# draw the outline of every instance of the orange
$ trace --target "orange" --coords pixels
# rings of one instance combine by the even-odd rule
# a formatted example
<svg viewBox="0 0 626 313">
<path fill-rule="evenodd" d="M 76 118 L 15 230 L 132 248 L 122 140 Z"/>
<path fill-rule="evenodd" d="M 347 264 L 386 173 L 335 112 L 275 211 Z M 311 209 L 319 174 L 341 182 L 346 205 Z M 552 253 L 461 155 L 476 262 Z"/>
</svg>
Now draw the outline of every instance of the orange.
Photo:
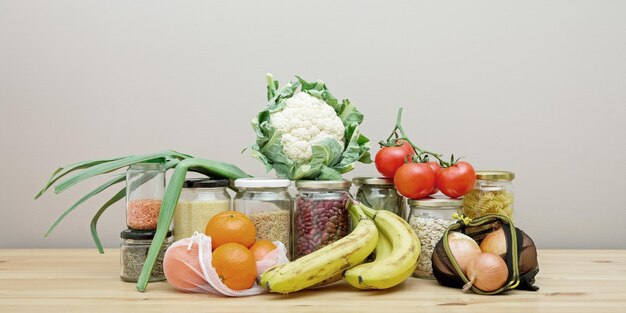
<svg viewBox="0 0 626 313">
<path fill-rule="evenodd" d="M 178 245 L 170 247 L 165 254 L 163 262 L 163 270 L 169 284 L 180 291 L 189 292 L 193 292 L 199 287 L 207 285 L 207 283 L 204 279 L 198 257 L 198 246 L 194 244 L 188 251 L 187 245 Z"/>
<path fill-rule="evenodd" d="M 242 290 L 251 288 L 255 282 L 257 276 L 256 267 L 256 262 L 251 251 L 242 245 L 237 243 L 226 243 L 214 250 L 212 256 L 212 264 L 218 274 L 220 279 L 225 285 L 234 290 Z"/>
<path fill-rule="evenodd" d="M 253 254 L 255 258 L 256 261 L 259 261 L 263 259 L 266 255 L 278 247 L 268 240 L 257 240 L 249 249 Z"/>
<path fill-rule="evenodd" d="M 212 238 L 212 246 L 213 250 L 226 243 L 238 243 L 248 248 L 255 242 L 256 236 L 256 229 L 253 222 L 245 215 L 239 212 L 233 211 L 226 211 L 213 216 L 206 226 L 205 233 Z"/>
</svg>

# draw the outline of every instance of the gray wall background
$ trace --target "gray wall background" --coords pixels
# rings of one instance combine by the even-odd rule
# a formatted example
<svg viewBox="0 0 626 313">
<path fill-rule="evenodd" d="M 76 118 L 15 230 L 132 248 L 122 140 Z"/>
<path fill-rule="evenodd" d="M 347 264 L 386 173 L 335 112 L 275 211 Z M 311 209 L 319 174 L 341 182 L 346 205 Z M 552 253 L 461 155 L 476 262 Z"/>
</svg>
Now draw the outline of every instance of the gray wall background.
<svg viewBox="0 0 626 313">
<path fill-rule="evenodd" d="M 297 74 L 309 79 L 324 79 L 338 97 L 350 98 L 366 115 L 362 131 L 374 141 L 387 136 L 393 125 L 398 105 L 405 106 L 405 127 L 419 145 L 439 152 L 463 155 L 479 169 L 500 169 L 516 171 L 516 223 L 528 232 L 541 248 L 626 248 L 626 212 L 622 201 L 625 187 L 626 11 L 625 1 L 471 1 L 447 2 L 385 1 L 14 1 L 0 0 L 0 162 L 3 176 L 0 180 L 0 248 L 92 247 L 88 223 L 99 205 L 113 194 L 104 194 L 84 204 L 68 217 L 47 240 L 42 234 L 60 213 L 105 178 L 82 184 L 59 195 L 49 194 L 35 202 L 33 196 L 57 166 L 88 159 L 174 149 L 205 158 L 229 161 L 256 175 L 263 175 L 262 165 L 241 150 L 255 139 L 248 122 L 265 105 L 265 72 L 272 72 L 282 82 Z M 104 214 L 99 228 L 105 245 L 111 247 L 119 245 L 119 233 L 124 227 L 124 207 L 121 202 Z M 346 177 L 377 174 L 373 166 L 362 165 Z"/>
</svg>

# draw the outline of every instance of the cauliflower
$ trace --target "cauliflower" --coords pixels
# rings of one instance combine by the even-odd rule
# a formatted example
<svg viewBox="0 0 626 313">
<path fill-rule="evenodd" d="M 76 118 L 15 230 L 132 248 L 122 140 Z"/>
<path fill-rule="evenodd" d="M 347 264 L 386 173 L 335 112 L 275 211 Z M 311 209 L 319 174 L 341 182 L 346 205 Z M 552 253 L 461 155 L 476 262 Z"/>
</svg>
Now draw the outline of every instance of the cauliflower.
<svg viewBox="0 0 626 313">
<path fill-rule="evenodd" d="M 359 133 L 358 127 L 363 120 L 363 115 L 346 99 L 340 101 L 331 94 L 323 82 L 309 82 L 297 77 L 298 81 L 293 81 L 280 88 L 278 83 L 268 74 L 268 103 L 266 108 L 253 119 L 252 124 L 257 136 L 256 143 L 252 145 L 252 156 L 262 161 L 268 171 L 274 169 L 279 177 L 285 177 L 293 180 L 304 179 L 337 180 L 342 178 L 342 174 L 353 169 L 353 164 L 358 161 L 365 163 L 371 162 L 369 151 L 370 145 L 368 139 Z"/>
<path fill-rule="evenodd" d="M 327 138 L 332 138 L 343 145 L 345 127 L 333 108 L 323 101 L 304 92 L 299 92 L 285 101 L 285 106 L 281 111 L 271 114 L 270 121 L 270 125 L 274 127 L 282 133 L 282 137 L 281 141 L 286 156 L 290 159 L 297 162 L 305 162 L 310 160 L 312 156 L 312 145 L 316 144 Z"/>
</svg>

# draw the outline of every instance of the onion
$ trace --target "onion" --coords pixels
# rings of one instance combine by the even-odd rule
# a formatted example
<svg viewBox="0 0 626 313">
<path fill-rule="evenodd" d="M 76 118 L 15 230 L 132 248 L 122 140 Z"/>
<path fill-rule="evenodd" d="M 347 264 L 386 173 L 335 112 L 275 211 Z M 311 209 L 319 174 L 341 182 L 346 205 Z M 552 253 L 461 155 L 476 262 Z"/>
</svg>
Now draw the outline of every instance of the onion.
<svg viewBox="0 0 626 313">
<path fill-rule="evenodd" d="M 506 264 L 500 256 L 490 253 L 481 253 L 470 260 L 467 270 L 467 275 L 470 281 L 463 287 L 464 292 L 470 289 L 472 285 L 483 291 L 488 292 L 494 291 L 502 287 L 506 282 L 508 278 L 508 269 Z"/>
<path fill-rule="evenodd" d="M 504 257 L 507 251 L 506 237 L 502 228 L 492 232 L 485 237 L 481 243 L 480 246 L 481 251 L 487 253 L 492 253 Z"/>
<path fill-rule="evenodd" d="M 454 258 L 458 264 L 464 274 L 465 274 L 469 263 L 472 258 L 481 253 L 480 247 L 478 245 L 472 238 L 466 235 L 459 232 L 451 232 L 448 236 L 448 241 L 450 249 Z"/>
</svg>

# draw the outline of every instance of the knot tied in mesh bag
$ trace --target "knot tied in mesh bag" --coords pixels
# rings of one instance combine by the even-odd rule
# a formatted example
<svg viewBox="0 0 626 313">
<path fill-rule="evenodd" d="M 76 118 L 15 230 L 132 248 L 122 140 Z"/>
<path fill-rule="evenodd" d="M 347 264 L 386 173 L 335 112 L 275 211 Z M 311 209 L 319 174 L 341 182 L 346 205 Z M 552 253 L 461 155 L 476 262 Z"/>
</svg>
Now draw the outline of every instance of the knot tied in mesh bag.
<svg viewBox="0 0 626 313">
<path fill-rule="evenodd" d="M 173 243 L 167 250 L 164 257 L 163 270 L 169 284 L 170 284 L 179 291 L 199 293 L 210 293 L 234 297 L 247 296 L 255 295 L 267 292 L 266 288 L 253 284 L 249 289 L 239 290 L 232 289 L 225 285 L 212 264 L 212 258 L 213 254 L 212 250 L 211 237 L 196 232 L 192 237 L 179 240 Z M 279 241 L 275 241 L 276 248 L 263 257 L 262 259 L 256 262 L 256 274 L 259 275 L 271 267 L 288 262 L 285 246 Z"/>
<path fill-rule="evenodd" d="M 502 293 L 512 289 L 535 291 L 540 289 L 534 285 L 536 276 L 539 270 L 536 247 L 532 239 L 524 232 L 514 226 L 512 221 L 508 217 L 501 215 L 489 215 L 473 220 L 457 215 L 459 221 L 449 226 L 435 247 L 432 256 L 433 273 L 440 285 L 471 290 L 478 294 L 490 295 Z"/>
</svg>

